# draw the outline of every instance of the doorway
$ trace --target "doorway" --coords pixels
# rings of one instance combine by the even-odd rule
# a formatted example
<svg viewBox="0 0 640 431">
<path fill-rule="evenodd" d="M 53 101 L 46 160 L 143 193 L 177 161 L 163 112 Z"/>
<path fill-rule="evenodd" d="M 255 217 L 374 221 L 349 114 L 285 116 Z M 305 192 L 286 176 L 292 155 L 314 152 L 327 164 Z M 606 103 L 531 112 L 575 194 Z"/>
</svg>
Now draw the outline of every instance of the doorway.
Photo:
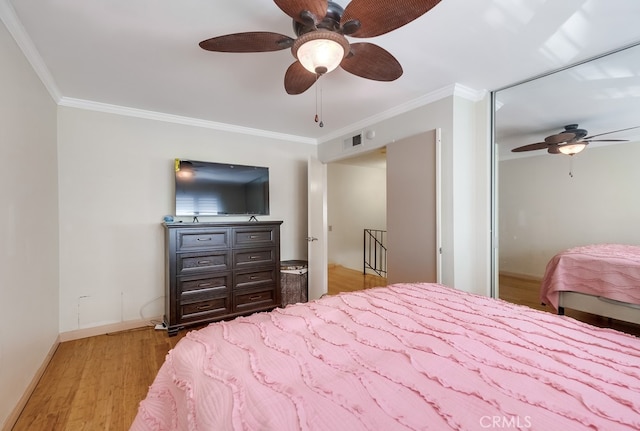
<svg viewBox="0 0 640 431">
<path fill-rule="evenodd" d="M 372 281 L 366 279 L 363 261 L 363 239 L 364 229 L 374 229 L 388 231 L 389 261 L 390 282 L 436 282 L 438 277 L 439 209 L 438 177 L 439 141 L 437 131 L 434 130 L 394 142 L 386 146 L 327 164 L 327 249 L 329 272 L 329 292 L 335 291 L 330 281 L 345 269 L 352 271 L 362 280 L 353 282 L 366 288 L 381 283 L 380 277 Z"/>
<path fill-rule="evenodd" d="M 373 229 L 386 231 L 387 227 L 386 219 L 387 215 L 386 208 L 387 197 L 386 190 L 387 164 L 385 147 L 377 149 L 333 162 L 327 165 L 327 186 L 328 290 L 330 294 L 346 291 L 360 290 L 366 288 L 387 285 L 387 278 L 365 270 L 363 262 L 363 229 Z"/>
</svg>

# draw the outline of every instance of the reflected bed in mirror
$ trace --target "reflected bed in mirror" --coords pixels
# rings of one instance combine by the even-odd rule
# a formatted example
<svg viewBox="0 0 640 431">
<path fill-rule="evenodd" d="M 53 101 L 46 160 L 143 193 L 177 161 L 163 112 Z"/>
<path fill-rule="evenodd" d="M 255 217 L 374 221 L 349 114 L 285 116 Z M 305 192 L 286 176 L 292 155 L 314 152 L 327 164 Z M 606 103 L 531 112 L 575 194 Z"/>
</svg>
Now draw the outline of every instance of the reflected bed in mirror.
<svg viewBox="0 0 640 431">
<path fill-rule="evenodd" d="M 565 131 L 565 125 L 577 124 L 587 132 L 586 137 L 640 125 L 640 46 L 635 45 L 554 73 L 495 92 L 495 119 L 497 212 L 499 297 L 516 302 L 518 297 L 526 296 L 533 307 L 556 311 L 540 306 L 538 290 L 548 262 L 558 253 L 569 248 L 594 244 L 614 243 L 640 246 L 640 232 L 636 225 L 640 219 L 640 201 L 637 190 L 640 179 L 640 128 L 607 134 L 601 138 L 623 142 L 601 142 L 591 141 L 582 152 L 572 156 L 550 151 L 542 144 L 537 151 L 511 152 L 516 147 L 558 139 L 553 145 L 567 143 L 571 136 L 551 137 Z"/>
</svg>

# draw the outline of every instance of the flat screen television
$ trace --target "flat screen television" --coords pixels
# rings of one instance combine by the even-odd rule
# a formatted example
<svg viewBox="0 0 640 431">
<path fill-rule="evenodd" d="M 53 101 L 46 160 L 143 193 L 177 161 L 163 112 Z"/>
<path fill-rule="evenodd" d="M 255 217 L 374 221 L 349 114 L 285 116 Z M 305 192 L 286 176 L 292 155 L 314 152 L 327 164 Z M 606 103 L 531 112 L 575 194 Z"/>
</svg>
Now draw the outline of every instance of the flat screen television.
<svg viewBox="0 0 640 431">
<path fill-rule="evenodd" d="M 175 216 L 202 216 L 269 215 L 269 171 L 267 167 L 252 166 L 224 163 L 218 163 L 175 159 Z"/>
</svg>

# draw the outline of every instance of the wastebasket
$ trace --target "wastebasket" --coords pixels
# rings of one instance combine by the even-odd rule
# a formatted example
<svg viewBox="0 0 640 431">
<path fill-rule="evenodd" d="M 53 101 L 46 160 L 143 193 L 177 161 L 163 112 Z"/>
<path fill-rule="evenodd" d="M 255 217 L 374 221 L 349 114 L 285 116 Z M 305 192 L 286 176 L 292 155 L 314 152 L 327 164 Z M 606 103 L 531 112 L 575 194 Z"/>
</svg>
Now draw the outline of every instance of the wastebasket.
<svg viewBox="0 0 640 431">
<path fill-rule="evenodd" d="M 291 304 L 308 301 L 308 262 L 303 260 L 289 260 L 281 262 L 281 307 Z"/>
</svg>

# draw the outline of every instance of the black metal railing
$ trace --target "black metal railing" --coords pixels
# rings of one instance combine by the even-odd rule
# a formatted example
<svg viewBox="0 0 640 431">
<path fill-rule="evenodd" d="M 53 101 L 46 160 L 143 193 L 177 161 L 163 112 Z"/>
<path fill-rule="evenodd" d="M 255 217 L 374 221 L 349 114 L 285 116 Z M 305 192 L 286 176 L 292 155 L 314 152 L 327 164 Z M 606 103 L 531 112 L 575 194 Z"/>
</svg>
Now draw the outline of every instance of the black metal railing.
<svg viewBox="0 0 640 431">
<path fill-rule="evenodd" d="M 366 274 L 368 270 L 372 271 L 379 275 L 379 276 L 386 277 L 387 273 L 387 251 L 385 239 L 386 235 L 386 230 L 364 229 L 364 269 L 363 273 Z"/>
</svg>

